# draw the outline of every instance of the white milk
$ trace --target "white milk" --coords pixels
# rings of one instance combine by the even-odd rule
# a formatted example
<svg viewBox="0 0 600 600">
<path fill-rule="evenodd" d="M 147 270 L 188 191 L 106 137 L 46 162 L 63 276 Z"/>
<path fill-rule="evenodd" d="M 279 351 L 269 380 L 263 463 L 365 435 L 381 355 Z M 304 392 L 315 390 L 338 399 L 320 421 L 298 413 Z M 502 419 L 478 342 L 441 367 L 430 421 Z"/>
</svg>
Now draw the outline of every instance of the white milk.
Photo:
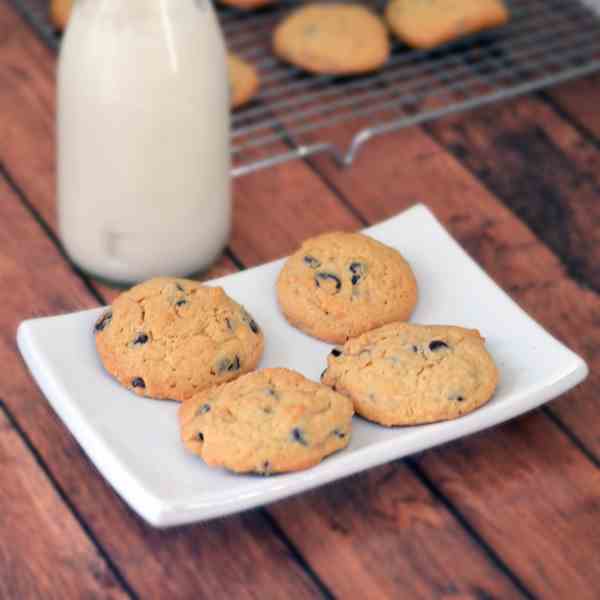
<svg viewBox="0 0 600 600">
<path fill-rule="evenodd" d="M 224 43 L 211 5 L 205 0 L 80 0 L 75 6 L 61 49 L 58 77 L 58 205 L 61 238 L 70 257 L 87 272 L 115 281 L 129 283 L 157 275 L 185 275 L 206 267 L 219 255 L 229 235 L 231 216 L 229 133 L 229 100 Z"/>
</svg>

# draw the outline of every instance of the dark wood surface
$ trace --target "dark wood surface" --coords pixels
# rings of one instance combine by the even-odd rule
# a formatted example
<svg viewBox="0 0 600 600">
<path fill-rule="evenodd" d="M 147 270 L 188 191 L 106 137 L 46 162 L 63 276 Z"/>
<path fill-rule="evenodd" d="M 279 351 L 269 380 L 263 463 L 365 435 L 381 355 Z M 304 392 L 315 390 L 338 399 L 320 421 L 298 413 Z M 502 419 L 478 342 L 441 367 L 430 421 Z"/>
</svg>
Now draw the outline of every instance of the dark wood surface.
<svg viewBox="0 0 600 600">
<path fill-rule="evenodd" d="M 227 273 L 285 255 L 309 235 L 332 229 L 355 230 L 390 216 L 419 201 L 426 204 L 479 263 L 530 314 L 588 361 L 592 372 L 585 383 L 544 408 L 488 431 L 258 510 L 204 524 L 161 531 L 152 529 L 135 516 L 106 484 L 36 388 L 17 353 L 14 338 L 17 325 L 24 318 L 72 311 L 111 301 L 116 291 L 82 276 L 66 259 L 57 240 L 54 206 L 54 54 L 7 3 L 0 4 L 0 278 L 3 302 L 0 326 L 0 598 L 474 598 L 597 598 L 600 587 L 600 352 L 600 82 L 598 75 L 578 80 L 544 92 L 379 138 L 362 150 L 352 168 L 340 170 L 327 156 L 293 162 L 235 180 L 234 230 L 228 251 L 206 277 Z M 339 125 L 327 131 L 333 140 L 347 140 L 347 129 Z"/>
</svg>

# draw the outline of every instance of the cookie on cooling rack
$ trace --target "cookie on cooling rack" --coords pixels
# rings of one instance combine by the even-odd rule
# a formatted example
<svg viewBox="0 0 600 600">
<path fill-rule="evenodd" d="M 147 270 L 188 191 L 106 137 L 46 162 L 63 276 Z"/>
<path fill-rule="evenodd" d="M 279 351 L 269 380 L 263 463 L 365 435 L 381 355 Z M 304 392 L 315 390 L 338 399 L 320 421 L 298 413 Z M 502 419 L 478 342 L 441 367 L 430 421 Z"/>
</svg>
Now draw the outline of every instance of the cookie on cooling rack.
<svg viewBox="0 0 600 600">
<path fill-rule="evenodd" d="M 200 392 L 181 406 L 179 413 L 182 440 L 189 450 L 199 455 L 209 466 L 221 466 L 236 472 L 253 472 L 265 475 L 308 468 L 318 463 L 325 457 L 347 446 L 350 436 L 353 408 L 349 399 L 325 386 L 314 382 L 291 370 L 277 368 L 258 371 L 241 377 L 235 381 Z"/>
<path fill-rule="evenodd" d="M 328 366 L 322 376 L 322 382 L 352 399 L 356 413 L 367 419 L 386 426 L 423 424 L 457 418 L 477 409 L 490 399 L 497 385 L 498 373 L 490 354 L 485 350 L 484 341 L 478 331 L 450 326 L 426 326 L 403 323 L 392 323 L 350 340 L 341 348 L 335 348 L 328 357 Z"/>
<path fill-rule="evenodd" d="M 227 58 L 231 92 L 231 100 L 230 98 L 231 107 L 235 109 L 247 103 L 257 94 L 259 87 L 259 79 L 257 71 L 252 65 L 233 53 L 229 52 Z"/>
<path fill-rule="evenodd" d="M 169 278 L 155 278 L 134 287 L 120 295 L 105 314 L 96 323 L 94 329 L 97 349 L 105 369 L 124 386 L 139 395 L 155 398 L 183 401 L 202 389 L 228 381 L 255 369 L 262 354 L 264 342 L 263 335 L 255 321 L 244 308 L 233 300 L 220 288 L 204 286 L 193 280 Z"/>
<path fill-rule="evenodd" d="M 414 48 L 430 49 L 465 36 L 505 24 L 509 18 L 508 10 L 502 0 L 390 0 L 385 12 L 390 28 L 401 41 Z"/>
<path fill-rule="evenodd" d="M 64 31 L 67 25 L 73 4 L 73 0 L 51 0 L 49 14 L 52 25 L 59 31 Z"/>
<path fill-rule="evenodd" d="M 275 54 L 284 60 L 309 72 L 322 74 L 345 75 L 365 73 L 382 67 L 388 59 L 390 51 L 388 35 L 384 23 L 368 9 L 359 5 L 351 4 L 321 3 L 308 5 L 295 10 L 278 25 L 273 36 L 273 46 Z"/>
</svg>

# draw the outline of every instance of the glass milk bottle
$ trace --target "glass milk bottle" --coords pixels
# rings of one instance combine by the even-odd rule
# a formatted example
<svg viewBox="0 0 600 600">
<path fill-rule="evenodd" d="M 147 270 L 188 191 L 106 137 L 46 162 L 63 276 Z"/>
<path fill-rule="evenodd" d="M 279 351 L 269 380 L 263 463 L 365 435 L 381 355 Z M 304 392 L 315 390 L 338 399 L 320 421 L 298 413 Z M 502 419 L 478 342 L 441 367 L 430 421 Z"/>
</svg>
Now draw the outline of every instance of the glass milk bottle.
<svg viewBox="0 0 600 600">
<path fill-rule="evenodd" d="M 221 252 L 229 235 L 231 216 L 229 133 L 229 96 L 224 43 L 210 0 L 77 0 L 62 44 L 58 74 L 57 160 L 58 180 L 58 210 L 60 235 L 68 254 L 84 271 L 117 283 L 131 283 L 158 275 L 186 275 L 207 267 Z"/>
</svg>

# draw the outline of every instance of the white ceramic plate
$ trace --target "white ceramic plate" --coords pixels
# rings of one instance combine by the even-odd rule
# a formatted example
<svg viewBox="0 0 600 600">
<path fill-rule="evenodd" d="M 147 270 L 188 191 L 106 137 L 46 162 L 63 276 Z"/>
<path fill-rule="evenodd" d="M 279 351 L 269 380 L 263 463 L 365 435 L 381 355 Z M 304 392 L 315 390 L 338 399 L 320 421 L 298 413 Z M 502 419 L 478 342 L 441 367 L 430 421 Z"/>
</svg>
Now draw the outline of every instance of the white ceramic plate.
<svg viewBox="0 0 600 600">
<path fill-rule="evenodd" d="M 483 408 L 458 420 L 430 425 L 387 429 L 355 417 L 350 446 L 307 471 L 270 477 L 242 476 L 207 467 L 200 459 L 186 452 L 180 442 L 175 403 L 139 398 L 121 387 L 104 371 L 96 353 L 92 328 L 102 309 L 26 321 L 18 329 L 18 345 L 35 379 L 55 410 L 106 479 L 135 511 L 154 526 L 168 526 L 209 519 L 265 504 L 363 470 L 481 430 L 510 419 L 560 395 L 584 379 L 589 371 L 583 360 L 551 336 L 514 303 L 462 250 L 425 207 L 419 205 L 366 231 L 369 235 L 400 250 L 412 265 L 419 284 L 420 300 L 412 320 L 419 323 L 460 325 L 479 329 L 487 340 L 487 346 L 498 364 L 501 382 L 493 399 Z M 267 344 L 261 367 L 285 366 L 294 369 L 317 381 L 331 347 L 307 336 L 288 325 L 278 310 L 273 286 L 283 261 L 277 261 L 210 282 L 221 286 L 253 314 L 263 329 Z"/>
</svg>

